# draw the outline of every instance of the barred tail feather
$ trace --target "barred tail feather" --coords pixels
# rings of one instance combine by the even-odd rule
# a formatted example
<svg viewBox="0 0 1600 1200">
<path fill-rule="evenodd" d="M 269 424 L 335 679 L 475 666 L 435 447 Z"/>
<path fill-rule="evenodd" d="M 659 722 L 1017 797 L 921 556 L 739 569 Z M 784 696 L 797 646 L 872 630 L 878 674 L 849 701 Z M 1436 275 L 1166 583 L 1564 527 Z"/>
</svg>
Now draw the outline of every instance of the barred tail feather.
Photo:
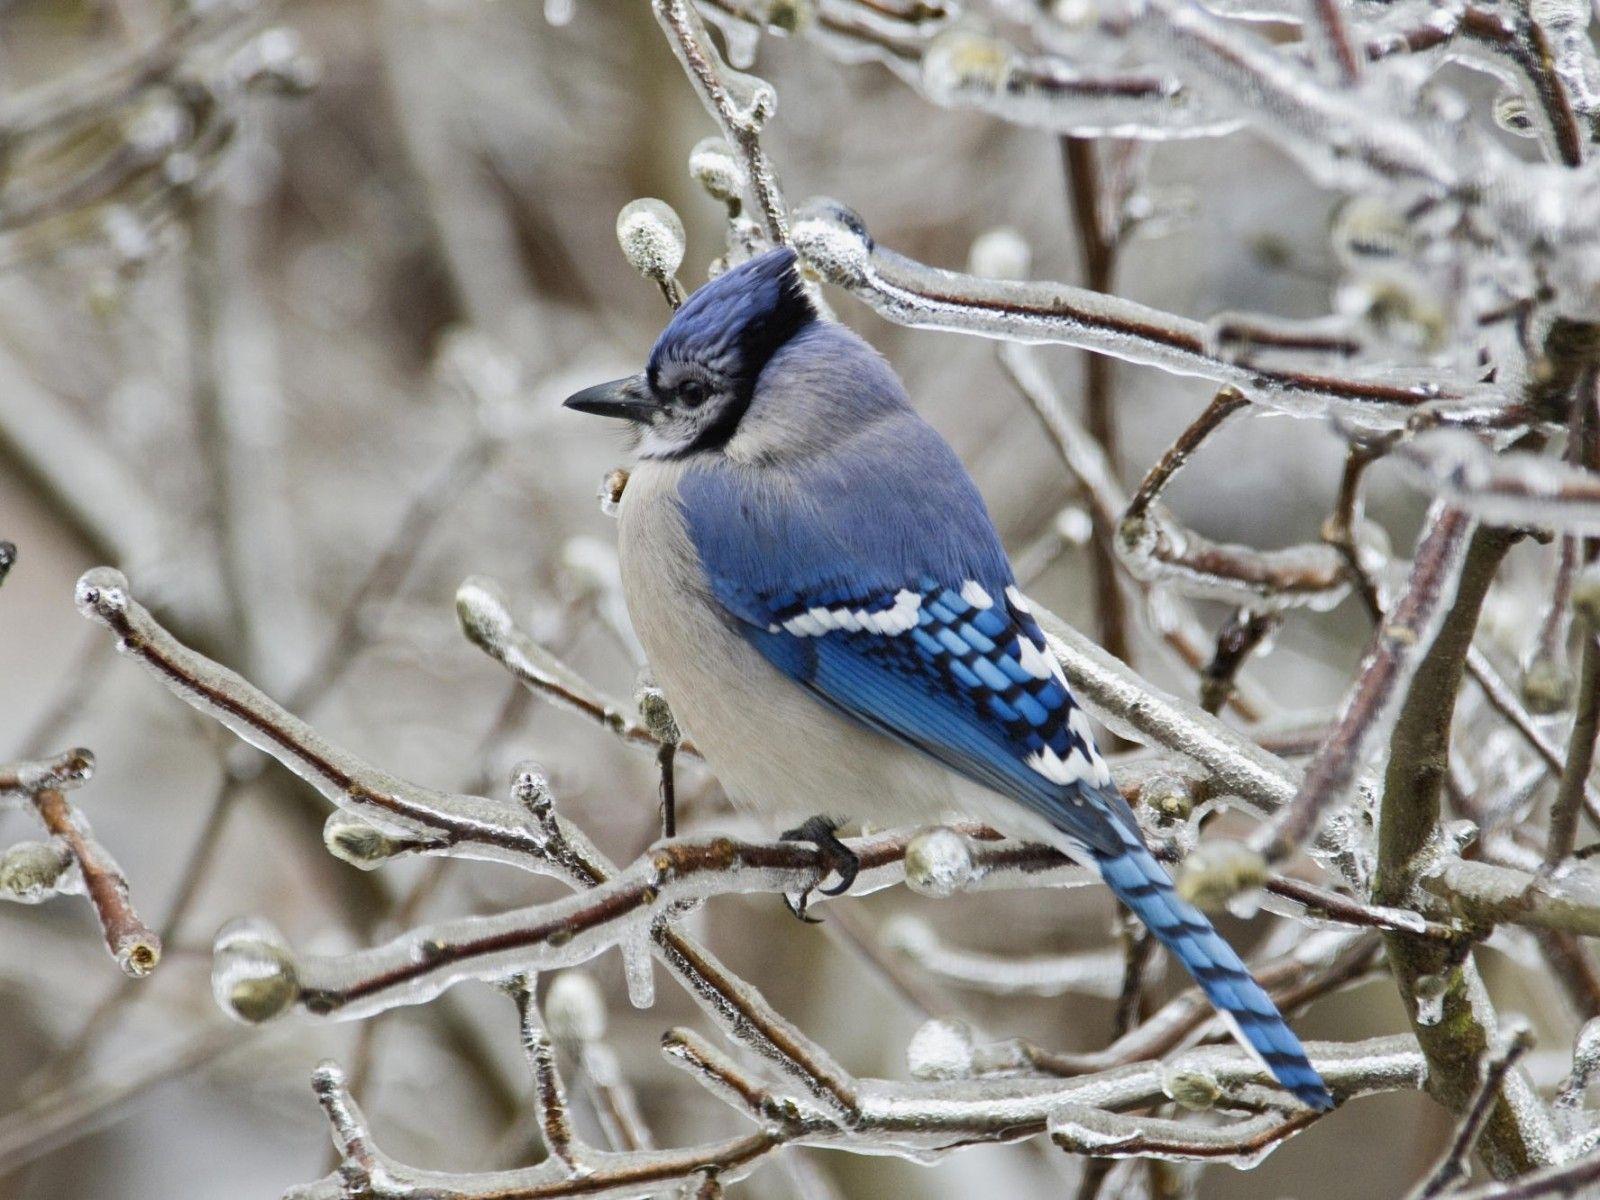
<svg viewBox="0 0 1600 1200">
<path fill-rule="evenodd" d="M 1258 1055 L 1279 1082 L 1305 1104 L 1320 1111 L 1333 1107 L 1333 1097 L 1268 995 L 1252 977 L 1234 950 L 1218 934 L 1207 917 L 1179 896 L 1168 874 L 1143 845 L 1128 844 L 1118 855 L 1094 854 L 1103 878 L 1114 894 L 1143 921 L 1155 936 L 1188 970 L 1213 1005 L 1231 1022 L 1236 1036 Z"/>
</svg>

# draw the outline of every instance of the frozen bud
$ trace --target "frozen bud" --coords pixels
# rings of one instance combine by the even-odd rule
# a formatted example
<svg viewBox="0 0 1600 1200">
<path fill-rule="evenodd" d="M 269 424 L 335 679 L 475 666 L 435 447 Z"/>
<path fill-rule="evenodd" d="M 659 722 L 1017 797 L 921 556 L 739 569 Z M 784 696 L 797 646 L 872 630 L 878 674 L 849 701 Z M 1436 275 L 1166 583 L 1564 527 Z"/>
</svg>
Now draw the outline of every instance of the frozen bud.
<svg viewBox="0 0 1600 1200">
<path fill-rule="evenodd" d="M 974 870 L 970 848 L 966 838 L 950 828 L 937 827 L 915 836 L 906 849 L 904 863 L 906 880 L 909 887 L 921 894 L 936 898 L 945 898 L 963 890 L 973 882 Z"/>
<path fill-rule="evenodd" d="M 74 861 L 72 855 L 62 843 L 53 840 L 48 842 L 26 841 L 11 845 L 0 859 L 0 898 L 28 904 L 38 903 L 57 894 Z"/>
<path fill-rule="evenodd" d="M 1537 129 L 1524 97 L 1514 90 L 1507 90 L 1500 93 L 1493 102 L 1492 113 L 1495 123 L 1503 130 L 1524 137 L 1536 136 Z"/>
<path fill-rule="evenodd" d="M 813 24 L 816 16 L 813 0 L 769 0 L 762 18 L 767 27 L 789 34 L 802 32 Z"/>
<path fill-rule="evenodd" d="M 80 787 L 92 778 L 96 761 L 92 752 L 86 748 L 75 747 L 48 759 L 18 763 L 14 767 L 21 790 L 33 793 L 46 788 L 70 790 Z"/>
<path fill-rule="evenodd" d="M 1401 255 L 1409 240 L 1409 232 L 1402 218 L 1392 207 L 1380 200 L 1366 197 L 1356 197 L 1344 204 L 1339 210 L 1334 222 L 1332 237 L 1335 247 L 1347 256 L 1359 258 L 1391 259 Z"/>
<path fill-rule="evenodd" d="M 1171 772 L 1159 772 L 1146 779 L 1140 789 L 1141 804 L 1165 821 L 1179 821 L 1187 819 L 1194 809 L 1196 799 L 1194 782 L 1182 776 Z"/>
<path fill-rule="evenodd" d="M 553 808 L 554 799 L 551 785 L 541 764 L 530 760 L 519 763 L 513 770 L 511 789 L 512 797 L 537 816 L 547 815 Z"/>
<path fill-rule="evenodd" d="M 265 31 L 241 53 L 240 67 L 245 81 L 254 85 L 263 85 L 285 95 L 302 95 L 314 89 L 320 81 L 320 64 L 308 53 L 298 33 L 286 27 L 275 27 Z"/>
<path fill-rule="evenodd" d="M 924 88 L 935 103 L 947 104 L 959 101 L 964 93 L 993 94 L 1001 89 L 1011 69 L 1011 53 L 1006 44 L 994 38 L 970 29 L 952 29 L 937 36 L 929 45 L 923 57 L 922 80 Z"/>
<path fill-rule="evenodd" d="M 748 173 L 731 145 L 722 138 L 713 136 L 704 139 L 695 145 L 689 156 L 689 172 L 711 197 L 736 210 L 740 205 L 748 183 Z"/>
<path fill-rule="evenodd" d="M 1204 910 L 1217 911 L 1225 908 L 1230 900 L 1241 893 L 1262 887 L 1267 879 L 1267 864 L 1260 853 L 1238 842 L 1226 840 L 1215 840 L 1201 845 L 1183 861 L 1175 882 L 1177 890 L 1183 899 Z"/>
<path fill-rule="evenodd" d="M 75 586 L 75 604 L 83 616 L 108 624 L 125 613 L 129 604 L 128 581 L 122 573 L 112 568 L 102 567 L 89 570 L 82 575 Z"/>
<path fill-rule="evenodd" d="M 503 643 L 513 631 L 513 624 L 506 595 L 495 582 L 484 577 L 474 576 L 464 581 L 458 588 L 455 599 L 458 621 L 467 638 L 478 646 L 494 646 Z"/>
<path fill-rule="evenodd" d="M 1214 1107 L 1223 1092 L 1215 1074 L 1201 1067 L 1184 1065 L 1180 1063 L 1166 1068 L 1162 1076 L 1162 1089 L 1167 1096 L 1182 1107 L 1194 1111 L 1205 1111 Z"/>
<path fill-rule="evenodd" d="M 985 278 L 1019 280 L 1027 278 L 1031 265 L 1031 249 L 1018 230 L 1008 225 L 985 231 L 975 239 L 969 253 L 969 269 L 971 273 Z"/>
<path fill-rule="evenodd" d="M 1086 546 L 1093 534 L 1093 518 L 1085 507 L 1078 505 L 1071 505 L 1061 510 L 1057 515 L 1053 524 L 1054 531 L 1068 544 L 1077 547 Z"/>
<path fill-rule="evenodd" d="M 291 950 L 278 931 L 266 922 L 251 918 L 231 922 L 220 931 L 215 941 L 212 974 L 212 993 L 224 1012 L 235 1019 L 248 1024 L 262 1023 L 284 1013 L 299 997 L 297 974 Z"/>
<path fill-rule="evenodd" d="M 606 1035 L 607 1012 L 603 993 L 592 977 L 583 971 L 569 970 L 557 975 L 550 984 L 542 1008 L 547 1028 L 552 1038 L 562 1042 L 597 1042 Z"/>
<path fill-rule="evenodd" d="M 1569 664 L 1563 658 L 1539 655 L 1528 663 L 1521 680 L 1521 690 L 1524 701 L 1531 713 L 1543 716 L 1564 712 L 1571 704 L 1575 694 L 1576 682 Z"/>
<path fill-rule="evenodd" d="M 1600 563 L 1592 563 L 1585 567 L 1578 575 L 1573 584 L 1571 596 L 1574 609 L 1593 629 L 1600 629 Z"/>
<path fill-rule="evenodd" d="M 908 1070 L 913 1077 L 920 1080 L 945 1080 L 967 1078 L 972 1074 L 975 1055 L 974 1039 L 971 1028 L 964 1022 L 952 1019 L 936 1018 L 924 1023 L 913 1036 L 907 1046 L 906 1055 Z"/>
<path fill-rule="evenodd" d="M 1396 343 L 1424 351 L 1434 351 L 1442 346 L 1449 332 L 1448 319 L 1439 301 L 1407 280 L 1387 279 L 1340 289 L 1337 301 L 1341 309 L 1361 318 L 1378 334 Z"/>
<path fill-rule="evenodd" d="M 102 232 L 108 244 L 117 258 L 119 270 L 129 274 L 149 261 L 155 251 L 155 244 L 148 225 L 129 205 L 118 204 L 107 207 L 101 219 Z"/>
<path fill-rule="evenodd" d="M 635 698 L 639 713 L 647 729 L 660 742 L 667 745 L 677 745 L 682 739 L 680 730 L 669 706 L 665 693 L 656 683 L 648 669 L 641 673 L 637 683 Z"/>
<path fill-rule="evenodd" d="M 630 475 L 626 468 L 615 468 L 606 474 L 600 485 L 599 498 L 602 512 L 609 516 L 617 516 L 620 510 L 620 506 Z"/>
<path fill-rule="evenodd" d="M 686 251 L 686 236 L 681 220 L 673 209 L 663 201 L 652 198 L 641 198 L 628 203 L 619 213 L 616 224 L 617 237 L 625 258 L 641 275 L 659 282 L 672 279 L 682 262 Z"/>
<path fill-rule="evenodd" d="M 150 161 L 162 158 L 193 134 L 193 121 L 190 112 L 181 105 L 165 98 L 146 105 L 126 126 L 125 137 L 129 146 L 140 158 Z"/>
<path fill-rule="evenodd" d="M 1068 29 L 1081 30 L 1090 28 L 1100 17 L 1099 7 L 1091 0 L 1052 0 L 1049 6 L 1051 14 L 1055 21 Z"/>
<path fill-rule="evenodd" d="M 326 820 L 323 833 L 324 843 L 329 853 L 345 862 L 364 870 L 371 870 L 407 848 L 409 844 L 391 836 L 373 824 L 337 809 Z"/>
<path fill-rule="evenodd" d="M 829 199 L 818 199 L 806 203 L 795 216 L 791 233 L 796 250 L 808 266 L 826 280 L 845 287 L 866 280 L 873 243 L 865 224 L 858 214 L 843 204 Z"/>
</svg>

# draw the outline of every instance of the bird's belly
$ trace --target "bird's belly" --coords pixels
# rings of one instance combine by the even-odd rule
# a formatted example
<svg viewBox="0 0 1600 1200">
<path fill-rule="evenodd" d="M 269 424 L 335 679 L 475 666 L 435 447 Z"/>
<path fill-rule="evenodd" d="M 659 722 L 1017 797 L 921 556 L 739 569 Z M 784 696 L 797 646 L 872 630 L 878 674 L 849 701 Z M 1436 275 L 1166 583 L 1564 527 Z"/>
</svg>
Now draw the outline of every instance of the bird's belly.
<svg viewBox="0 0 1600 1200">
<path fill-rule="evenodd" d="M 706 590 L 675 499 L 678 472 L 672 464 L 647 462 L 629 479 L 620 514 L 620 563 L 630 616 L 656 676 L 681 727 L 698 748 L 732 800 L 783 829 L 819 812 L 886 825 L 936 821 L 968 808 L 957 803 L 956 780 L 940 764 L 835 712 L 772 666 L 734 630 Z"/>
</svg>

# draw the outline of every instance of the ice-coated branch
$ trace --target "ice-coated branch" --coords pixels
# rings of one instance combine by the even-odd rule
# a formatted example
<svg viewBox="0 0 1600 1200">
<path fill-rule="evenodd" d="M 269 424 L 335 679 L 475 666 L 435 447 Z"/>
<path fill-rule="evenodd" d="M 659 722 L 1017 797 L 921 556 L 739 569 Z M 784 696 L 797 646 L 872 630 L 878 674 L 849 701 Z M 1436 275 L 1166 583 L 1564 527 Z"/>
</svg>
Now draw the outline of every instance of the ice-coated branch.
<svg viewBox="0 0 1600 1200">
<path fill-rule="evenodd" d="M 1445 496 L 1485 521 L 1493 524 L 1592 535 L 1600 533 L 1600 477 L 1590 471 L 1529 451 L 1508 451 L 1497 454 L 1469 433 L 1437 430 L 1400 444 L 1393 456 L 1408 467 L 1411 478 L 1428 494 Z"/>
<path fill-rule="evenodd" d="M 1561 872 L 1531 872 L 1478 860 L 1445 859 L 1421 883 L 1470 918 L 1486 924 L 1504 923 L 1569 932 L 1600 938 L 1600 871 L 1586 863 L 1563 864 Z"/>
<path fill-rule="evenodd" d="M 1334 82 L 1351 87 L 1360 81 L 1364 57 L 1354 45 L 1346 14 L 1340 0 L 1304 0 L 1308 16 L 1304 27 L 1307 42 L 1312 52 L 1314 65 Z"/>
<path fill-rule="evenodd" d="M 941 941 L 935 930 L 921 919 L 907 915 L 895 919 L 880 935 L 885 945 L 903 955 L 919 969 L 948 984 L 975 991 L 997 995 L 1059 996 L 1065 994 L 1091 995 L 1109 999 L 1117 997 L 1123 970 L 1123 954 L 1115 950 L 1095 950 L 1062 955 L 1010 956 L 952 946 Z"/>
<path fill-rule="evenodd" d="M 1161 747 L 1196 764 L 1214 776 L 1217 786 L 1264 815 L 1275 812 L 1293 797 L 1299 778 L 1293 768 L 1195 705 L 1165 693 L 1110 656 L 1060 618 L 1037 604 L 1031 605 L 1076 696 L 1098 718 L 1122 736 Z"/>
<path fill-rule="evenodd" d="M 803 892 L 815 887 L 827 872 L 826 862 L 814 847 L 791 842 L 751 843 L 715 838 L 661 843 L 628 868 L 562 900 L 488 916 L 458 918 L 410 931 L 386 944 L 341 955 L 295 954 L 273 930 L 255 921 L 232 927 L 219 936 L 212 982 L 220 1003 L 241 1020 L 260 1022 L 295 1007 L 315 1015 L 355 1020 L 396 1006 L 426 1003 L 453 985 L 468 980 L 494 980 L 579 965 L 615 947 L 624 951 L 667 928 L 712 895 Z M 916 890 L 938 897 L 971 890 L 1088 882 L 1088 875 L 1049 847 L 994 840 L 989 830 L 973 829 L 976 839 L 942 827 L 923 833 L 908 830 L 847 842 L 862 862 L 855 890 L 866 893 L 905 879 Z M 1290 880 L 1271 880 L 1267 888 L 1317 910 L 1320 917 L 1350 924 L 1402 929 L 1431 937 L 1431 926 L 1407 913 L 1388 914 Z"/>
<path fill-rule="evenodd" d="M 1225 416 L 1245 402 L 1236 390 L 1227 388 L 1158 464 L 1131 499 L 1125 496 L 1096 440 L 1068 412 L 1027 345 L 1004 344 L 999 355 L 1002 364 L 1043 424 L 1063 459 L 1083 483 L 1097 520 L 1116 530 L 1116 553 L 1133 577 L 1144 585 L 1167 584 L 1185 595 L 1277 609 L 1302 605 L 1318 609 L 1334 606 L 1348 589 L 1344 565 L 1334 550 L 1321 544 L 1271 551 L 1215 543 L 1184 527 L 1155 502 L 1166 483 Z"/>
<path fill-rule="evenodd" d="M 846 62 L 878 61 L 886 66 L 929 102 L 950 109 L 975 109 L 1012 124 L 1073 137 L 1167 138 L 1220 136 L 1238 128 L 1241 121 L 1174 76 L 1139 66 L 1109 67 L 1094 61 L 1075 62 L 1066 46 L 1053 47 L 1049 53 L 1027 53 L 1002 39 L 970 27 L 935 30 L 885 29 L 879 6 L 846 0 L 825 6 L 802 32 L 831 56 Z M 701 8 L 727 11 L 740 0 L 705 0 Z"/>
<path fill-rule="evenodd" d="M 1210 86 L 1230 98 L 1261 132 L 1279 143 L 1324 185 L 1335 187 L 1373 182 L 1383 189 L 1399 181 L 1444 194 L 1460 182 L 1460 169 L 1438 139 L 1429 137 L 1420 120 L 1395 121 L 1374 111 L 1353 88 L 1317 82 L 1313 73 L 1246 28 L 1226 22 L 1197 5 L 1171 0 L 1147 0 L 1129 30 L 1137 43 L 1205 79 Z"/>
<path fill-rule="evenodd" d="M 1600 733 L 1600 567 L 1591 562 L 1573 584 L 1572 598 L 1582 632 L 1578 685 L 1577 708 L 1569 735 L 1566 759 L 1560 770 L 1556 794 L 1552 802 L 1545 860 L 1550 867 L 1569 856 L 1575 847 L 1579 812 L 1588 798 L 1590 777 L 1595 758 L 1597 737 Z"/>
<path fill-rule="evenodd" d="M 1399 425 L 1420 405 L 1471 401 L 1492 406 L 1498 401 L 1493 388 L 1439 380 L 1437 372 L 1400 382 L 1393 370 L 1380 378 L 1342 377 L 1234 363 L 1211 349 L 1204 324 L 1113 296 L 1094 293 L 1065 284 L 991 280 L 926 266 L 875 244 L 860 217 L 835 201 L 815 200 L 797 212 L 793 232 L 797 251 L 824 279 L 850 291 L 888 320 L 915 328 L 946 330 L 1010 341 L 1069 345 L 1185 376 L 1199 377 L 1231 385 L 1255 402 L 1298 415 L 1348 414 L 1374 425 Z"/>
<path fill-rule="evenodd" d="M 475 576 L 463 582 L 456 594 L 456 608 L 461 627 L 468 639 L 505 668 L 529 690 L 561 706 L 600 723 L 627 744 L 658 751 L 661 743 L 645 724 L 629 716 L 624 706 L 599 692 L 551 652 L 516 626 L 503 592 L 495 581 Z M 679 743 L 678 749 L 687 754 L 696 754 L 691 744 Z"/>
<path fill-rule="evenodd" d="M 690 0 L 652 0 L 653 11 L 703 103 L 743 159 L 747 181 L 767 236 L 773 244 L 788 245 L 790 237 L 788 212 L 771 164 L 761 143 L 759 135 L 776 110 L 776 93 L 765 81 L 730 69 L 719 56 Z"/>
<path fill-rule="evenodd" d="M 1049 1135 L 1059 1149 L 1103 1159 L 1150 1158 L 1166 1161 L 1220 1162 L 1237 1167 L 1254 1166 L 1290 1137 L 1314 1123 L 1316 1115 L 1302 1112 L 1286 1117 L 1277 1113 L 1264 1113 L 1212 1126 L 1146 1115 L 1131 1117 L 1081 1105 L 1065 1105 L 1050 1116 Z"/>
<path fill-rule="evenodd" d="M 573 1127 L 565 1086 L 555 1060 L 554 1046 L 544 1028 L 533 996 L 531 979 L 518 977 L 507 986 L 518 1008 L 521 1041 L 534 1079 L 534 1103 L 539 1127 L 548 1153 L 574 1175 L 586 1173 L 587 1148 L 580 1142 Z"/>
<path fill-rule="evenodd" d="M 273 756 L 319 791 L 330 803 L 374 825 L 379 833 L 400 838 L 403 845 L 391 847 L 374 841 L 382 858 L 403 850 L 493 859 L 541 872 L 549 869 L 544 852 L 546 835 L 529 811 L 513 802 L 443 792 L 403 781 L 336 747 L 244 679 L 178 642 L 132 597 L 126 577 L 106 567 L 86 572 L 76 587 L 79 610 L 115 634 L 120 648 L 187 703 L 218 721 L 238 737 Z"/>
<path fill-rule="evenodd" d="M 1510 1183 L 1493 1183 L 1449 1193 L 1451 1200 L 1578 1200 L 1594 1194 L 1594 1190 L 1600 1183 L 1600 1151 L 1594 1151 L 1576 1161 L 1530 1173 Z"/>
<path fill-rule="evenodd" d="M 959 1066 L 958 1074 L 985 1075 L 1044 1074 L 1067 1077 L 1095 1073 L 1165 1056 L 1204 1034 L 1223 1032 L 1215 1011 L 1197 986 L 1181 993 L 1103 1049 L 1079 1053 L 1047 1050 L 1018 1038 L 979 1046 L 973 1041 L 970 1030 L 943 1022 L 929 1022 L 940 1051 L 941 1072 Z M 1291 1013 L 1372 973 L 1380 944 L 1374 936 L 1324 931 L 1302 940 L 1292 952 L 1256 966 L 1253 973 L 1283 1012 Z"/>
<path fill-rule="evenodd" d="M 536 1167 L 482 1174 L 447 1174 L 406 1167 L 379 1151 L 338 1067 L 328 1062 L 316 1071 L 312 1085 L 327 1115 L 341 1163 L 338 1173 L 288 1194 L 287 1200 L 399 1200 L 424 1194 L 460 1200 L 528 1200 L 577 1196 L 620 1200 L 680 1183 L 698 1183 L 707 1173 L 726 1183 L 740 1179 L 773 1150 L 787 1144 L 911 1155 L 985 1142 L 1012 1142 L 1052 1131 L 1057 1112 L 1086 1121 L 1165 1102 L 1173 1085 L 1200 1094 L 1198 1106 L 1263 1108 L 1262 1131 L 1287 1124 L 1297 1129 L 1316 1119 L 1314 1114 L 1272 1114 L 1271 1099 L 1282 1096 L 1267 1073 L 1241 1051 L 1217 1047 L 1192 1051 L 1169 1068 L 1156 1063 L 1072 1080 L 943 1081 L 936 1085 L 850 1080 L 857 1101 L 844 1118 L 833 1118 L 806 1100 L 772 1088 L 690 1031 L 674 1030 L 664 1040 L 664 1052 L 716 1096 L 760 1125 L 757 1133 L 688 1149 L 620 1154 L 588 1149 L 579 1173 L 555 1156 Z M 1308 1045 L 1312 1060 L 1340 1100 L 1421 1086 L 1422 1060 L 1406 1038 L 1381 1038 L 1351 1045 Z M 1225 1140 L 1203 1124 L 1163 1120 L 1155 1137 L 1177 1152 L 1210 1159 L 1221 1158 Z M 1255 1161 L 1280 1140 L 1265 1135 L 1234 1139 L 1252 1147 Z M 1079 1153 L 1102 1153 L 1102 1147 L 1075 1144 L 1070 1127 L 1060 1130 L 1062 1147 Z"/>
<path fill-rule="evenodd" d="M 409 1200 L 424 1195 L 460 1200 L 559 1200 L 564 1197 L 582 1197 L 588 1200 L 628 1200 L 700 1178 L 706 1171 L 730 1181 L 743 1177 L 768 1153 L 783 1143 L 778 1134 L 765 1130 L 741 1137 L 681 1150 L 614 1153 L 591 1149 L 579 1173 L 554 1156 L 534 1168 L 474 1175 L 419 1170 L 401 1164 L 379 1150 L 339 1067 L 331 1062 L 320 1065 L 313 1077 L 313 1089 L 328 1119 L 341 1163 L 338 1172 L 314 1184 L 289 1190 L 284 1200 Z"/>
<path fill-rule="evenodd" d="M 1469 514 L 1441 503 L 1435 506 L 1418 549 L 1406 592 L 1377 631 L 1336 724 L 1306 772 L 1292 802 L 1270 823 L 1252 835 L 1252 846 L 1269 862 L 1281 861 L 1294 853 L 1315 831 L 1322 815 L 1348 799 L 1358 772 L 1377 740 L 1386 735 L 1392 714 L 1396 710 L 1420 661 L 1425 657 L 1455 594 L 1473 524 Z"/>
<path fill-rule="evenodd" d="M 161 938 L 139 917 L 130 900 L 128 881 L 120 866 L 93 836 L 88 823 L 67 798 L 66 792 L 87 782 L 94 772 L 94 756 L 80 747 L 44 760 L 0 763 L 0 800 L 22 796 L 31 805 L 51 840 L 46 843 L 21 842 L 0 854 L 0 899 L 34 903 L 64 892 L 82 892 L 94 908 L 108 951 L 125 973 L 136 978 L 148 975 L 161 960 Z"/>
<path fill-rule="evenodd" d="M 1217 1046 L 1191 1049 L 1168 1063 L 1149 1062 L 1071 1078 L 967 1078 L 955 1073 L 904 1084 L 866 1078 L 852 1081 L 857 1102 L 841 1127 L 822 1117 L 802 1118 L 808 1127 L 796 1139 L 803 1144 L 849 1148 L 851 1137 L 870 1133 L 885 1150 L 912 1153 L 951 1148 L 966 1141 L 1009 1142 L 1047 1132 L 1052 1115 L 1078 1104 L 1106 1112 L 1126 1112 L 1164 1103 L 1192 1081 L 1202 1085 L 1185 1089 L 1194 1109 L 1294 1112 L 1268 1072 L 1237 1047 Z M 1401 1036 L 1341 1044 L 1311 1043 L 1307 1053 L 1338 1099 L 1420 1086 L 1423 1063 L 1411 1039 Z M 773 1096 L 692 1034 L 679 1030 L 669 1037 L 668 1048 L 715 1094 L 759 1119 L 771 1111 Z"/>
<path fill-rule="evenodd" d="M 1503 1044 L 1486 1053 L 1481 1063 L 1479 1084 L 1445 1154 L 1423 1182 L 1412 1194 L 1410 1200 L 1433 1200 L 1459 1186 L 1470 1174 L 1468 1161 L 1482 1133 L 1492 1107 L 1502 1088 L 1508 1073 L 1533 1046 L 1532 1031 L 1524 1024 L 1518 1024 L 1503 1038 Z"/>
<path fill-rule="evenodd" d="M 1554 774 L 1562 776 L 1566 762 L 1559 747 L 1546 735 L 1520 701 L 1512 688 L 1483 652 L 1474 647 L 1469 650 L 1466 666 L 1469 674 L 1482 691 L 1486 700 L 1517 732 Z M 1593 821 L 1600 827 L 1600 792 L 1585 780 L 1582 786 L 1582 802 Z"/>
<path fill-rule="evenodd" d="M 1467 656 L 1489 586 L 1515 535 L 1481 526 L 1469 538 L 1452 599 L 1408 684 L 1390 733 L 1378 828 L 1378 855 L 1371 899 L 1381 904 L 1406 905 L 1414 901 L 1417 884 L 1425 880 L 1446 836 L 1440 828 L 1441 798 L 1450 756 L 1450 730 Z M 1463 955 L 1459 949 L 1397 933 L 1387 933 L 1385 941 L 1392 973 L 1429 1065 L 1428 1092 L 1458 1116 L 1466 1112 L 1478 1082 L 1478 1068 L 1498 1020 L 1470 951 Z M 1511 1071 L 1488 1120 L 1481 1145 L 1485 1162 L 1498 1177 L 1509 1177 L 1553 1161 L 1555 1136 L 1550 1116 L 1523 1072 Z"/>
<path fill-rule="evenodd" d="M 0 117 L 0 127 L 14 168 L 0 187 L 0 233 L 29 238 L 37 246 L 95 237 L 126 264 L 135 265 L 153 253 L 153 231 L 174 218 L 179 201 L 218 166 L 241 121 L 241 98 L 254 89 L 303 90 L 314 82 L 315 69 L 286 30 L 268 30 L 239 45 L 232 28 L 252 3 L 220 16 L 182 15 L 146 50 L 53 82 L 15 100 Z"/>
</svg>

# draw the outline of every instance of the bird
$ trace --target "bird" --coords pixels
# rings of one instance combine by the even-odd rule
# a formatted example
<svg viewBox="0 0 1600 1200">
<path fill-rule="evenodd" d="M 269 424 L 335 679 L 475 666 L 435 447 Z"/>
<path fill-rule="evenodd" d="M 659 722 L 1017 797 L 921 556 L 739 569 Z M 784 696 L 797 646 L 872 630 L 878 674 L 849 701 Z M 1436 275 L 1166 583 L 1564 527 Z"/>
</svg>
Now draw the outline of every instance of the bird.
<svg viewBox="0 0 1600 1200">
<path fill-rule="evenodd" d="M 794 251 L 780 246 L 727 269 L 686 298 L 658 338 L 641 373 L 581 390 L 564 401 L 571 410 L 626 421 L 636 436 L 634 463 L 617 511 L 621 578 L 630 618 L 675 718 L 736 804 L 764 817 L 801 822 L 785 835 L 817 843 L 847 888 L 854 877 L 853 858 L 824 812 L 841 810 L 879 824 L 936 822 L 956 814 L 984 821 L 1009 836 L 1042 840 L 1096 869 L 1110 890 L 1186 968 L 1241 1042 L 1300 1102 L 1318 1111 L 1332 1107 L 1332 1095 L 1274 1004 L 1205 915 L 1182 898 L 1148 846 L 1023 595 L 980 492 L 953 449 L 918 413 L 886 358 L 813 302 Z"/>
</svg>

